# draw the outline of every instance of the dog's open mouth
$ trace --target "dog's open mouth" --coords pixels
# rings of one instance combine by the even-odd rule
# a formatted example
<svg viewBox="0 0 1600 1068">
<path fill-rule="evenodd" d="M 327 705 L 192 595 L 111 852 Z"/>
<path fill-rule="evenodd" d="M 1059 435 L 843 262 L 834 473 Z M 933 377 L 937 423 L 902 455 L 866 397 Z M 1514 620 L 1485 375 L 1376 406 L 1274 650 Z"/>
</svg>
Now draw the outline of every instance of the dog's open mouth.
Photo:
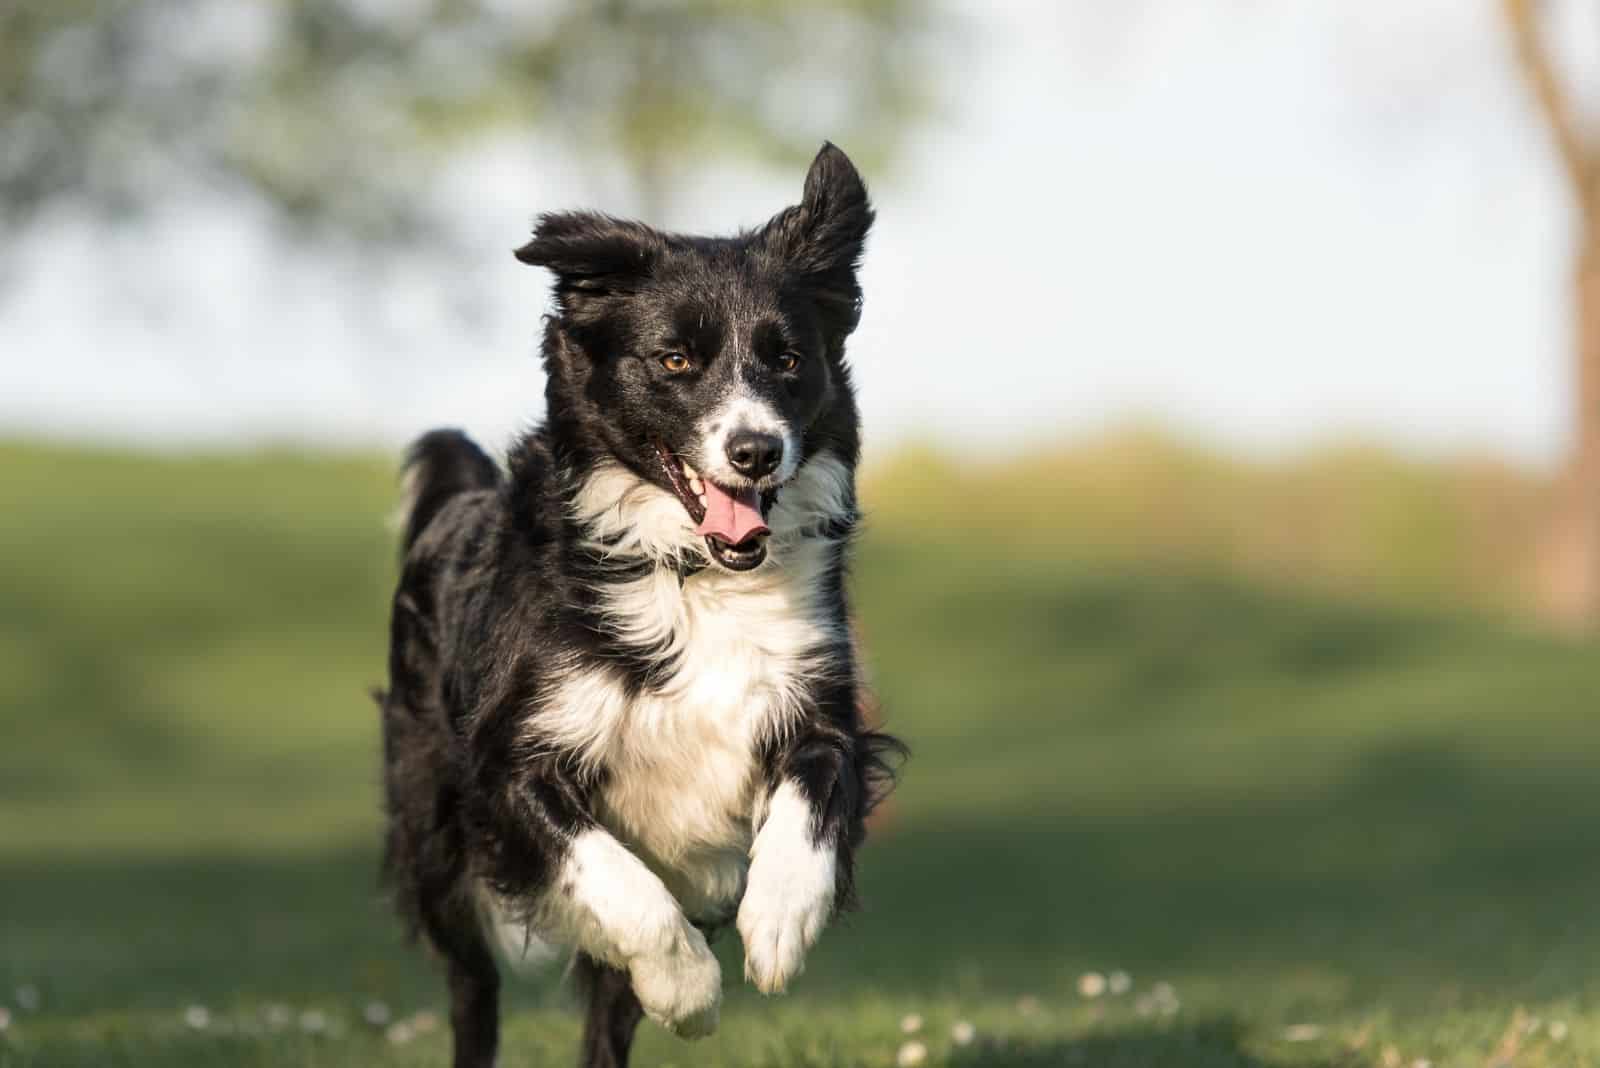
<svg viewBox="0 0 1600 1068">
<path fill-rule="evenodd" d="M 709 555 L 722 566 L 734 571 L 750 570 L 763 562 L 767 553 L 766 538 L 771 533 L 765 521 L 765 512 L 772 504 L 772 494 L 764 495 L 757 488 L 729 489 L 701 476 L 662 444 L 658 443 L 657 448 L 669 483 L 697 526 L 695 532 L 704 537 Z"/>
</svg>

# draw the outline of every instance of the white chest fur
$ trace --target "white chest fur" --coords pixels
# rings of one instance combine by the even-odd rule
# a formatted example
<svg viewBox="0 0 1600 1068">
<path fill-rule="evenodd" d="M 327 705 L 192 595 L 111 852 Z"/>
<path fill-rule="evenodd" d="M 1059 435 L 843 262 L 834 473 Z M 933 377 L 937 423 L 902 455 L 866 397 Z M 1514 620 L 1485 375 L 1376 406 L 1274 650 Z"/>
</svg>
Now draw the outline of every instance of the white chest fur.
<svg viewBox="0 0 1600 1068">
<path fill-rule="evenodd" d="M 834 547 L 816 534 L 817 520 L 839 514 L 847 507 L 848 471 L 825 455 L 806 464 L 773 508 L 768 560 L 755 571 L 736 575 L 713 566 L 680 583 L 675 571 L 666 567 L 603 592 L 602 609 L 621 641 L 656 648 L 676 667 L 662 687 L 630 693 L 616 672 L 602 667 L 574 667 L 530 727 L 606 773 L 596 800 L 597 817 L 659 876 L 693 918 L 726 914 L 742 891 L 765 785 L 758 762 L 762 745 L 794 727 L 811 684 L 829 665 L 829 653 L 847 640 L 822 597 L 822 581 Z M 636 483 L 604 497 L 620 503 L 597 516 L 593 525 L 617 524 L 633 536 L 665 544 L 692 545 L 693 532 L 675 499 L 660 500 Z M 651 522 L 673 525 L 669 530 L 652 529 Z"/>
</svg>

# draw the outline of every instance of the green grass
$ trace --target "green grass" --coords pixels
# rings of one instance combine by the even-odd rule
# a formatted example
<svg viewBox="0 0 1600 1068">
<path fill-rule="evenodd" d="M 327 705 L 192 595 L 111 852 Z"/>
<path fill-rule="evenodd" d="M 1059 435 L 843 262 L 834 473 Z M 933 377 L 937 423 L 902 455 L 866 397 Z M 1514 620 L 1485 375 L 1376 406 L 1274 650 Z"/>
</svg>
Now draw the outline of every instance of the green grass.
<svg viewBox="0 0 1600 1068">
<path fill-rule="evenodd" d="M 739 982 L 737 946 L 723 944 L 729 995 L 718 1036 L 690 1046 L 646 1025 L 638 1060 L 649 1065 L 892 1065 L 904 1013 L 921 1013 L 930 1064 L 1189 1066 L 1587 1064 L 1600 1057 L 1600 733 L 1596 650 L 1441 609 L 1378 607 L 1252 586 L 1216 572 L 1153 569 L 1052 550 L 1035 536 L 1017 543 L 888 508 L 863 546 L 856 584 L 875 675 L 891 723 L 916 749 L 902 787 L 863 860 L 867 910 L 828 932 L 791 996 L 764 1001 Z M 377 717 L 363 690 L 382 680 L 392 478 L 386 461 L 293 456 L 170 459 L 18 445 L 0 447 L 0 1001 L 12 1014 L 0 1038 L 0 1065 L 442 1065 L 448 1042 L 441 1028 L 394 1045 L 362 1015 L 377 1000 L 399 1017 L 442 1009 L 442 986 L 425 955 L 403 944 L 376 886 Z M 578 1023 L 549 976 L 512 986 L 504 1063 L 568 1063 Z M 1076 991 L 1084 971 L 1130 972 L 1132 993 L 1089 1000 Z M 956 1019 L 974 1023 L 979 1040 L 960 1049 L 948 1037 Z M 210 1011 L 203 1031 L 184 1023 L 189 1005 Z M 1177 992 L 1164 1011 L 1150 997 L 1158 982 Z M 35 988 L 38 1008 L 19 1006 L 19 986 Z M 322 1013 L 322 1032 L 301 1029 L 305 1012 Z"/>
</svg>

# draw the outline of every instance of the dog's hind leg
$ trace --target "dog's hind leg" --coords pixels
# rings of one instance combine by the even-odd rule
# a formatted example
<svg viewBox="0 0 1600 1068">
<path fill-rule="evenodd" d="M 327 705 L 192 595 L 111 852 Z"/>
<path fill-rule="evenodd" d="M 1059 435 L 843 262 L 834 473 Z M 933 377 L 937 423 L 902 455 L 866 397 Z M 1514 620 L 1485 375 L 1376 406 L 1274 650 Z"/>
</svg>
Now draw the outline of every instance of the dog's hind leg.
<svg viewBox="0 0 1600 1068">
<path fill-rule="evenodd" d="M 579 1068 L 626 1068 L 635 1031 L 644 1014 L 640 1002 L 633 992 L 628 975 L 580 953 L 573 964 L 579 989 L 588 1002 Z"/>
<path fill-rule="evenodd" d="M 445 963 L 450 996 L 455 1068 L 492 1068 L 497 1050 L 499 974 L 464 873 L 464 849 L 454 811 L 455 790 L 444 780 L 449 767 L 448 738 L 439 716 L 419 715 L 399 687 L 378 696 L 383 718 L 388 828 L 383 866 L 386 881 L 394 888 L 396 905 L 410 932 L 420 934 Z M 394 625 L 396 649 L 415 649 L 419 624 L 407 601 L 397 598 Z M 410 674 L 413 670 L 397 655 L 394 661 Z"/>
<path fill-rule="evenodd" d="M 422 926 L 428 940 L 445 960 L 450 997 L 454 1051 L 453 1068 L 494 1068 L 499 1034 L 499 975 L 494 957 L 481 929 L 475 910 L 458 891 L 425 899 L 422 909 Z"/>
</svg>

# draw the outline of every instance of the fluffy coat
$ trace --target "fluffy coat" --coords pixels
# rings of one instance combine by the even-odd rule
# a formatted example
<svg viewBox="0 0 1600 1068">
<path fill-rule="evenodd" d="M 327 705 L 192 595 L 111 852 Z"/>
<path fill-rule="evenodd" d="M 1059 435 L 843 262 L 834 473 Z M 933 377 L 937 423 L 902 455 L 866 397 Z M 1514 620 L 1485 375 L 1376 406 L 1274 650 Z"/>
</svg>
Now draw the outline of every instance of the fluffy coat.
<svg viewBox="0 0 1600 1068">
<path fill-rule="evenodd" d="M 830 144 L 810 167 L 802 200 L 760 228 L 727 238 L 686 237 L 587 212 L 546 215 L 517 257 L 554 272 L 557 308 L 546 324 L 547 419 L 511 447 L 504 471 L 458 431 L 428 433 L 407 454 L 402 570 L 392 609 L 389 689 L 382 695 L 388 823 L 385 870 L 403 918 L 439 952 L 448 970 L 457 1068 L 488 1068 L 498 1045 L 496 940 L 515 958 L 535 958 L 545 945 L 570 949 L 589 1000 L 583 1059 L 592 1066 L 623 1064 L 641 1014 L 689 1038 L 716 1026 L 722 976 L 707 941 L 732 924 L 743 942 L 746 976 L 765 993 L 784 989 L 834 912 L 855 903 L 855 858 L 868 812 L 888 788 L 899 743 L 865 724 L 844 578 L 857 515 L 858 419 L 843 347 L 859 316 L 858 263 L 872 216 L 863 184 L 845 155 Z M 759 532 L 730 545 L 707 508 L 718 500 L 762 521 Z"/>
</svg>

